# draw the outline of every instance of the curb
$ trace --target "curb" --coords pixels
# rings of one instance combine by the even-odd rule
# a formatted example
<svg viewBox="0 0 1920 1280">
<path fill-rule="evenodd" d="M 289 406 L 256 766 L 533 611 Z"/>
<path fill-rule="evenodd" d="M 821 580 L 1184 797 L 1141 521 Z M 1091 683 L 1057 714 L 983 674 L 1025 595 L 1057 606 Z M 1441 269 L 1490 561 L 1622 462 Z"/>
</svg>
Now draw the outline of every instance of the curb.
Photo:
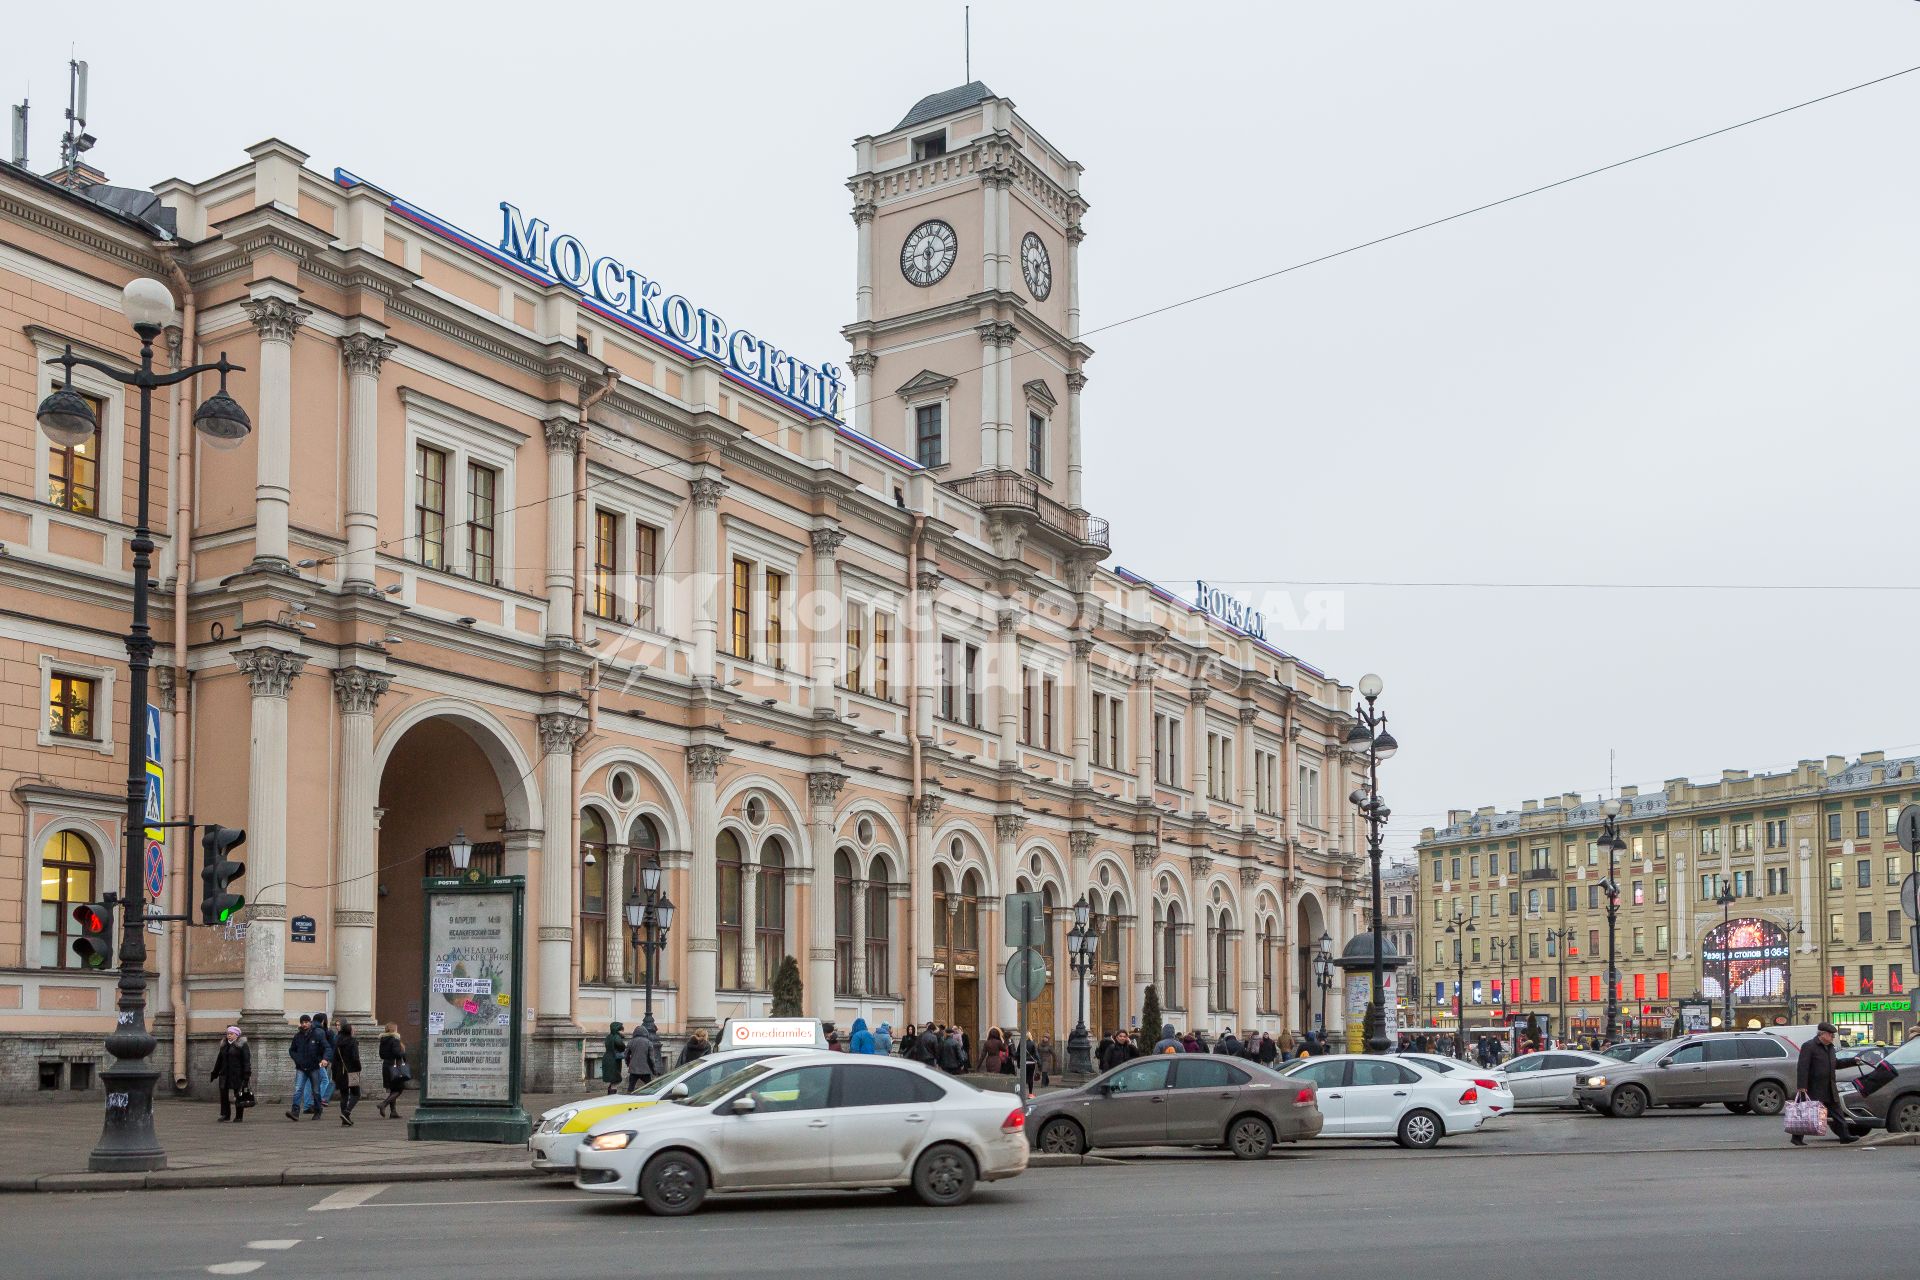
<svg viewBox="0 0 1920 1280">
<path fill-rule="evenodd" d="M 547 1177 L 549 1173 L 521 1164 L 433 1164 L 396 1167 L 314 1167 L 278 1170 L 216 1169 L 159 1170 L 145 1173 L 61 1173 L 0 1177 L 0 1193 L 125 1191 L 224 1188 L 515 1179 Z"/>
<path fill-rule="evenodd" d="M 1043 1168 L 1108 1166 L 1119 1166 L 1127 1164 L 1127 1160 L 1088 1154 L 1075 1154 L 1030 1152 L 1028 1163 L 1028 1169 Z"/>
<path fill-rule="evenodd" d="M 1883 1133 L 1864 1139 L 1863 1145 L 1872 1147 L 1887 1146 L 1913 1146 L 1920 1145 L 1920 1133 Z"/>
</svg>

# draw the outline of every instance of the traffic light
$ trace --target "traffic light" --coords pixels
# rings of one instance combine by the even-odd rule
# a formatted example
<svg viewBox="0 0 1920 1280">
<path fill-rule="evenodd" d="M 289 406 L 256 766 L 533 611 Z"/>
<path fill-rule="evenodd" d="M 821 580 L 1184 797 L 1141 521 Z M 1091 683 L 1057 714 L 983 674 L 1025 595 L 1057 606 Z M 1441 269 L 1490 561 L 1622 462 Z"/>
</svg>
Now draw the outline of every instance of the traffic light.
<svg viewBox="0 0 1920 1280">
<path fill-rule="evenodd" d="M 215 925 L 228 921 L 245 903 L 245 897 L 229 891 L 230 883 L 245 874 L 244 864 L 230 860 L 231 852 L 246 841 L 245 830 L 208 825 L 202 833 L 202 869 L 203 895 L 200 907 L 202 924 Z"/>
<path fill-rule="evenodd" d="M 93 970 L 110 969 L 114 963 L 114 946 L 112 909 L 111 905 L 77 904 L 72 908 L 71 916 L 78 928 L 78 935 L 71 945 L 83 968 Z"/>
</svg>

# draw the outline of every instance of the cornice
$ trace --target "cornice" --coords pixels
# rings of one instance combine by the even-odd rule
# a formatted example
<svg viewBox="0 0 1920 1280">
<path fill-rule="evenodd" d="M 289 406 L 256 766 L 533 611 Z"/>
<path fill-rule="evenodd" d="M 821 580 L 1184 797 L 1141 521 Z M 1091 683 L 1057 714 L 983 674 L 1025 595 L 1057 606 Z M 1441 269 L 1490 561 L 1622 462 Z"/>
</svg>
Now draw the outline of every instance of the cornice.
<svg viewBox="0 0 1920 1280">
<path fill-rule="evenodd" d="M 27 200 L 15 189 L 0 188 L 0 217 L 47 232 L 131 267 L 145 274 L 165 276 L 165 263 L 151 247 L 151 241 L 143 241 L 129 234 L 123 238 L 113 236 L 72 216 L 62 217 L 61 212 L 78 213 L 78 209 L 57 211 L 52 207 Z"/>
</svg>

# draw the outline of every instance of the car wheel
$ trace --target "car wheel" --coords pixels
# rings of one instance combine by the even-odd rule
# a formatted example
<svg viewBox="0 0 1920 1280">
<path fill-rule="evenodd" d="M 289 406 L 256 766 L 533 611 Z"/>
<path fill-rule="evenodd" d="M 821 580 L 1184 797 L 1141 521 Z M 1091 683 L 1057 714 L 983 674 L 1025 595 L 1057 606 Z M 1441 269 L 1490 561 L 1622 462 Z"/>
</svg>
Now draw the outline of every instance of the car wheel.
<svg viewBox="0 0 1920 1280">
<path fill-rule="evenodd" d="M 950 1144 L 933 1147 L 921 1156 L 913 1171 L 913 1192 L 922 1203 L 935 1207 L 947 1207 L 961 1204 L 970 1197 L 977 1177 L 973 1161 L 967 1152 Z"/>
<path fill-rule="evenodd" d="M 1401 1146 L 1411 1149 L 1426 1149 L 1435 1146 L 1442 1135 L 1442 1127 L 1438 1116 L 1427 1110 L 1414 1110 L 1403 1116 L 1399 1124 L 1396 1140 Z"/>
<path fill-rule="evenodd" d="M 1920 1132 L 1920 1095 L 1908 1095 L 1896 1100 L 1889 1109 L 1888 1118 L 1888 1129 L 1893 1132 L 1909 1133 Z"/>
<path fill-rule="evenodd" d="M 1611 1106 L 1612 1115 L 1622 1118 L 1638 1118 L 1644 1114 L 1649 1104 L 1649 1098 L 1646 1092 L 1637 1086 L 1623 1085 L 1613 1095 Z"/>
<path fill-rule="evenodd" d="M 1038 1135 L 1038 1149 L 1046 1153 L 1075 1155 L 1084 1153 L 1088 1148 L 1085 1133 L 1075 1121 L 1064 1118 L 1056 1118 L 1048 1121 L 1040 1128 Z"/>
<path fill-rule="evenodd" d="M 706 1197 L 709 1181 L 705 1167 L 699 1159 L 684 1151 L 667 1151 L 654 1156 L 643 1169 L 639 1183 L 640 1196 L 651 1213 L 661 1216 L 682 1216 L 698 1209 Z"/>
<path fill-rule="evenodd" d="M 1761 1081 L 1752 1086 L 1748 1093 L 1747 1104 L 1754 1113 L 1764 1116 L 1773 1116 L 1782 1113 L 1786 1100 L 1786 1092 L 1781 1085 L 1773 1081 Z"/>
<path fill-rule="evenodd" d="M 1226 1137 L 1226 1146 L 1237 1159 L 1252 1160 L 1264 1158 L 1269 1152 L 1274 1141 L 1273 1129 L 1266 1120 L 1258 1116 L 1246 1115 L 1237 1118 L 1229 1125 Z"/>
<path fill-rule="evenodd" d="M 1750 1113 L 1752 1108 L 1748 1102 L 1729 1102 L 1725 1104 L 1727 1110 L 1736 1115 L 1745 1115 Z"/>
</svg>

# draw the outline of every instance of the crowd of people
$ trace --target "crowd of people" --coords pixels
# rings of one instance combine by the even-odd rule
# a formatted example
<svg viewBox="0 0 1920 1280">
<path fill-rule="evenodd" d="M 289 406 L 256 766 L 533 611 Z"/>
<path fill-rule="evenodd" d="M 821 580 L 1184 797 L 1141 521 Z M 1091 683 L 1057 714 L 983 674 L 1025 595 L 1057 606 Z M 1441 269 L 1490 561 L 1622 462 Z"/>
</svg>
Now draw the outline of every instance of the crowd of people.
<svg viewBox="0 0 1920 1280">
<path fill-rule="evenodd" d="M 351 1025 L 344 1022 L 330 1028 L 326 1013 L 302 1015 L 287 1051 L 295 1072 L 295 1090 L 286 1118 L 298 1122 L 304 1115 L 322 1119 L 328 1102 L 338 1099 L 340 1123 L 348 1128 L 354 1124 L 353 1113 L 361 1098 L 363 1065 L 360 1043 Z M 209 1077 L 218 1086 L 219 1106 L 218 1122 L 243 1123 L 246 1111 L 257 1104 L 252 1090 L 253 1062 L 251 1045 L 240 1026 L 228 1026 Z M 384 1098 L 376 1105 L 377 1113 L 400 1120 L 399 1100 L 413 1076 L 396 1023 L 388 1023 L 377 1044 Z"/>
</svg>

